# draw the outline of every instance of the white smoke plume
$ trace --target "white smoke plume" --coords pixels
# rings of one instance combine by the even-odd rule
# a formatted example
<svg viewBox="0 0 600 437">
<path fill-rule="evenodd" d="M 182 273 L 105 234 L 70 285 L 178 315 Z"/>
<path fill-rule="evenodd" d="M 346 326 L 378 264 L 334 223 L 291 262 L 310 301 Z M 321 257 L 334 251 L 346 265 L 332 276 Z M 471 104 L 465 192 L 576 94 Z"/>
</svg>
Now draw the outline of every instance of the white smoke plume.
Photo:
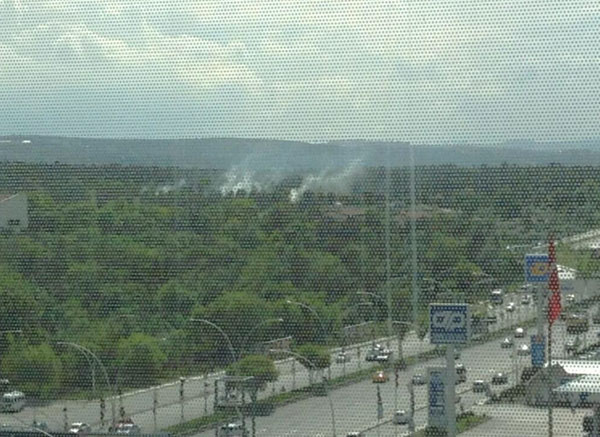
<svg viewBox="0 0 600 437">
<path fill-rule="evenodd" d="M 155 195 L 166 194 L 180 189 L 186 186 L 186 180 L 182 178 L 177 182 L 173 184 L 165 184 L 157 187 L 155 191 Z"/>
<path fill-rule="evenodd" d="M 341 172 L 332 174 L 326 170 L 317 176 L 311 174 L 305 177 L 300 187 L 291 189 L 289 197 L 291 202 L 294 203 L 301 199 L 302 195 L 308 190 L 326 192 L 346 192 L 350 187 L 351 182 L 362 170 L 362 160 L 357 159 L 353 161 Z"/>
<path fill-rule="evenodd" d="M 254 180 L 254 172 L 248 171 L 241 172 L 234 168 L 225 174 L 226 181 L 220 188 L 221 194 L 224 196 L 230 194 L 236 196 L 241 190 L 247 194 L 253 191 L 261 191 L 263 187 L 260 183 Z"/>
</svg>

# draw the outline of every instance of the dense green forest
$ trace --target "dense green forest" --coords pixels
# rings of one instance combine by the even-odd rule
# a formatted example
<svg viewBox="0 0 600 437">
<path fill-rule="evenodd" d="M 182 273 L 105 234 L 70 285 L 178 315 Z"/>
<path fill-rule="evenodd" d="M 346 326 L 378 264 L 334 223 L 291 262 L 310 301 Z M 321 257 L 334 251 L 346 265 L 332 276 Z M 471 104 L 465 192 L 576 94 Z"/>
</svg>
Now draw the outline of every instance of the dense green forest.
<svg viewBox="0 0 600 437">
<path fill-rule="evenodd" d="M 292 336 L 295 344 L 339 344 L 343 326 L 364 321 L 384 321 L 388 310 L 383 299 L 373 299 L 371 308 L 356 304 L 371 299 L 358 291 L 385 296 L 387 286 L 391 287 L 393 320 L 412 321 L 411 222 L 416 225 L 419 314 L 440 294 L 449 290 L 470 303 L 485 297 L 492 286 L 511 287 L 523 280 L 523 252 L 509 247 L 544 242 L 550 230 L 560 237 L 594 228 L 600 225 L 600 170 L 596 167 L 537 166 L 462 167 L 448 166 L 416 167 L 416 206 L 411 210 L 409 169 L 365 168 L 336 189 L 305 190 L 295 203 L 290 201 L 290 190 L 301 185 L 304 176 L 295 174 L 281 178 L 266 189 L 231 192 L 221 190 L 223 171 L 160 167 L 108 166 L 72 166 L 61 164 L 0 163 L 0 193 L 24 192 L 28 196 L 30 226 L 25 232 L 0 234 L 0 330 L 23 329 L 22 335 L 0 336 L 1 372 L 29 393 L 48 397 L 89 386 L 89 371 L 83 355 L 57 344 L 62 341 L 78 342 L 96 352 L 109 369 L 110 377 L 128 386 L 142 386 L 176 375 L 202 372 L 233 361 L 222 336 L 191 318 L 208 319 L 224 329 L 238 354 L 268 339 Z M 585 254 L 577 267 L 589 275 L 600 270 L 598 263 Z M 389 214 L 390 282 L 386 281 L 386 210 Z M 324 328 L 309 310 L 287 303 L 288 299 L 312 306 L 323 320 Z M 273 318 L 282 318 L 284 323 L 268 323 Z"/>
</svg>

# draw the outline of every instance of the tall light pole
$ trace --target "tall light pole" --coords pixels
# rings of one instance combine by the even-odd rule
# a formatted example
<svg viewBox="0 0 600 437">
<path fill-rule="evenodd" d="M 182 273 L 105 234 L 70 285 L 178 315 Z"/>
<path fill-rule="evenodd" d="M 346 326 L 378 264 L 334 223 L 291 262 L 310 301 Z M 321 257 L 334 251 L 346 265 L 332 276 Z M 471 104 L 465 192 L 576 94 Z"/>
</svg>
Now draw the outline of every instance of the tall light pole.
<svg viewBox="0 0 600 437">
<path fill-rule="evenodd" d="M 359 302 L 356 304 L 352 305 L 344 311 L 341 315 L 340 319 L 342 320 L 354 309 L 360 306 L 373 306 L 372 302 Z M 346 332 L 345 327 L 342 327 L 343 336 L 342 351 L 345 352 L 346 342 Z M 344 355 L 343 368 L 343 375 L 346 376 L 346 358 Z M 360 353 L 359 355 L 359 361 L 360 359 Z M 357 347 L 360 349 L 360 346 Z"/>
<path fill-rule="evenodd" d="M 315 309 L 309 305 L 308 305 L 304 303 L 295 301 L 288 299 L 287 298 L 286 303 L 289 305 L 295 305 L 304 308 L 313 314 L 318 322 L 320 332 L 323 337 L 323 340 L 327 339 L 326 338 L 326 332 L 324 322 Z"/>
<path fill-rule="evenodd" d="M 241 343 L 239 354 L 239 359 L 241 359 L 245 351 L 247 343 L 253 334 L 260 328 L 267 325 L 278 323 L 283 323 L 285 319 L 281 318 L 270 318 L 272 319 L 267 319 L 257 324 L 252 328 L 250 330 L 243 339 Z"/>
<path fill-rule="evenodd" d="M 387 310 L 387 316 L 386 320 L 387 324 L 387 339 L 386 343 L 388 348 L 390 348 L 390 342 L 392 334 L 391 311 L 389 307 L 390 303 L 387 299 L 383 299 L 383 297 L 377 294 L 372 292 L 363 291 L 359 291 L 356 294 L 365 296 L 369 296 L 373 298 L 378 300 L 383 303 Z M 386 284 L 386 288 L 390 288 L 389 279 Z"/>
<path fill-rule="evenodd" d="M 331 414 L 332 429 L 332 433 L 333 437 L 336 437 L 336 433 L 335 412 L 332 399 L 329 392 L 328 382 L 323 381 L 329 403 Z M 292 351 L 284 349 L 271 349 L 268 351 L 275 353 L 285 353 L 293 356 L 309 364 L 310 367 L 316 368 L 315 364 L 310 360 L 304 356 Z"/>
<path fill-rule="evenodd" d="M 210 326 L 220 333 L 227 343 L 228 348 L 231 355 L 232 360 L 232 364 L 237 361 L 237 357 L 231 341 L 229 337 L 222 328 L 215 323 L 208 320 L 204 319 L 191 318 L 190 321 L 196 323 L 201 323 Z M 236 402 L 235 404 L 235 408 L 237 415 L 241 418 L 245 433 L 245 428 L 244 424 L 245 420 Z M 215 396 L 217 396 L 216 390 L 216 381 L 215 384 Z M 218 430 L 219 423 L 217 421 L 216 425 Z M 216 403 L 216 397 L 215 400 Z"/>
<path fill-rule="evenodd" d="M 64 345 L 72 347 L 76 349 L 83 354 L 94 358 L 99 365 L 104 374 L 106 385 L 109 391 L 113 391 L 113 395 L 111 398 L 112 420 L 112 428 L 114 429 L 116 425 L 116 411 L 114 391 L 114 387 L 111 386 L 109 379 L 108 374 L 105 367 L 98 357 L 92 351 L 85 347 L 76 343 L 72 342 L 61 341 L 56 343 L 59 345 Z"/>
<path fill-rule="evenodd" d="M 324 340 L 326 344 L 326 332 L 324 323 L 322 319 L 314 308 L 304 303 L 291 300 L 287 298 L 286 303 L 289 305 L 294 305 L 299 306 L 306 309 L 313 314 L 316 318 L 318 322 L 323 340 Z M 331 379 L 331 365 L 328 369 L 328 375 Z"/>
</svg>

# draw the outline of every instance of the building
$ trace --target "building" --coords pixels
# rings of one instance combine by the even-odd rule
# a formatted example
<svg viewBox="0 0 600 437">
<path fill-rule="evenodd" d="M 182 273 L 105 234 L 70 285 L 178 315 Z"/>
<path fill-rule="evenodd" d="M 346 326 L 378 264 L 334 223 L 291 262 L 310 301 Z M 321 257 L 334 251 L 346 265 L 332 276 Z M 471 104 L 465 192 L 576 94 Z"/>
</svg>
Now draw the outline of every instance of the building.
<svg viewBox="0 0 600 437">
<path fill-rule="evenodd" d="M 570 403 L 566 395 L 561 395 L 554 389 L 577 380 L 584 378 L 592 377 L 597 379 L 600 378 L 600 363 L 588 360 L 566 359 L 552 360 L 552 367 L 550 372 L 546 371 L 548 365 L 543 369 L 539 371 L 528 381 L 525 391 L 525 402 L 529 405 L 538 406 L 547 405 L 549 392 L 549 386 L 551 386 L 555 393 L 554 402 L 558 405 Z"/>
<path fill-rule="evenodd" d="M 28 204 L 26 194 L 18 194 L 6 195 L 0 194 L 0 230 L 4 231 L 9 230 L 19 232 L 28 227 Z"/>
</svg>

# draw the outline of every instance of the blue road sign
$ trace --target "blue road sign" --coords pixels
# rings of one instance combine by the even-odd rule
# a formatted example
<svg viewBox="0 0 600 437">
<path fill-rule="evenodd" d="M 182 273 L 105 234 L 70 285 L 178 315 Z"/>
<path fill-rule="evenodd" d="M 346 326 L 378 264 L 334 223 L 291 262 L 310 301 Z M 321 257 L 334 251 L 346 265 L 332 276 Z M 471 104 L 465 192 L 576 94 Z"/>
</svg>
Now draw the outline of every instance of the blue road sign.
<svg viewBox="0 0 600 437">
<path fill-rule="evenodd" d="M 429 375 L 428 408 L 428 423 L 432 426 L 444 426 L 446 422 L 445 393 L 445 368 L 436 367 L 436 368 L 428 368 Z"/>
<path fill-rule="evenodd" d="M 430 342 L 433 344 L 462 344 L 467 343 L 470 333 L 470 321 L 468 305 L 464 304 L 430 304 Z"/>
<path fill-rule="evenodd" d="M 549 259 L 547 255 L 534 254 L 536 255 L 525 255 L 525 278 L 526 282 L 548 282 L 550 272 L 548 263 Z"/>
<path fill-rule="evenodd" d="M 545 347 L 546 345 L 545 336 L 532 335 L 530 343 L 531 347 L 531 362 L 533 367 L 543 367 L 545 363 Z"/>
</svg>

